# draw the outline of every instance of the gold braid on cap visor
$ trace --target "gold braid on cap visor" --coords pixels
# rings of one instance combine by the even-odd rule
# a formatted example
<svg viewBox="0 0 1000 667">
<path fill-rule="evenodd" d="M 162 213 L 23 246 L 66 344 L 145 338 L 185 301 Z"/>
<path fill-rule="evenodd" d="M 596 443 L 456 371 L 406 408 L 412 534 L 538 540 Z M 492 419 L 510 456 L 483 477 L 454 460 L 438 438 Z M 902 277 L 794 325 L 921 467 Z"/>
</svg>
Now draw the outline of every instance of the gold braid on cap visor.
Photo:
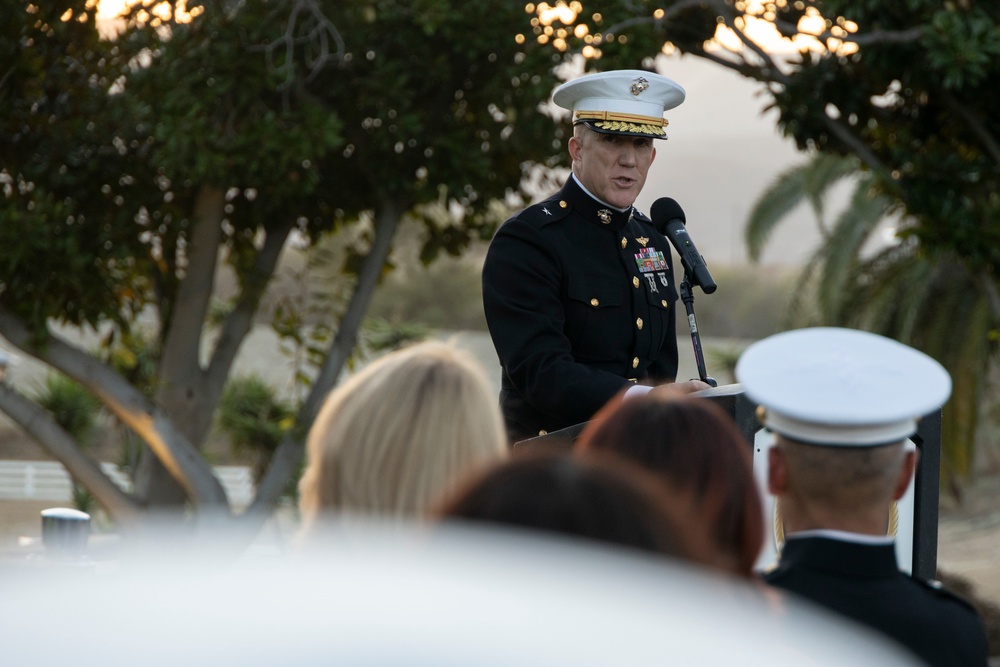
<svg viewBox="0 0 1000 667">
<path fill-rule="evenodd" d="M 668 123 L 666 118 L 606 111 L 576 111 L 574 117 L 574 122 L 588 122 L 601 129 L 610 131 L 639 133 L 657 137 L 664 137 L 666 134 L 664 128 Z"/>
</svg>

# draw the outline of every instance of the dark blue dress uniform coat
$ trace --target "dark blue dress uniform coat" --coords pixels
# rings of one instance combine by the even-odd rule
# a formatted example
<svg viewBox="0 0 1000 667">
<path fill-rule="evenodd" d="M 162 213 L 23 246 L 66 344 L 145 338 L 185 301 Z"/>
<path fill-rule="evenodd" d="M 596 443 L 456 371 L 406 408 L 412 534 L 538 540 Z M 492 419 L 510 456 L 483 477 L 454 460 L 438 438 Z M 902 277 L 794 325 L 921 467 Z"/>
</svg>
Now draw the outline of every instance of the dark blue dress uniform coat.
<svg viewBox="0 0 1000 667">
<path fill-rule="evenodd" d="M 483 270 L 483 298 L 487 323 L 502 366 L 501 405 L 512 441 L 588 421 L 606 402 L 633 382 L 656 383 L 675 380 L 677 365 L 675 322 L 676 291 L 672 271 L 669 241 L 634 207 L 622 213 L 590 197 L 572 176 L 557 194 L 516 214 L 499 228 L 489 247 Z"/>
<path fill-rule="evenodd" d="M 913 578 L 898 570 L 893 545 L 863 544 L 822 537 L 793 537 L 784 544 L 777 568 L 763 576 L 769 584 L 792 592 L 883 633 L 909 649 L 928 664 L 937 667 L 949 666 L 982 667 L 987 664 L 987 641 L 982 623 L 975 609 L 965 600 L 950 592 Z"/>
</svg>

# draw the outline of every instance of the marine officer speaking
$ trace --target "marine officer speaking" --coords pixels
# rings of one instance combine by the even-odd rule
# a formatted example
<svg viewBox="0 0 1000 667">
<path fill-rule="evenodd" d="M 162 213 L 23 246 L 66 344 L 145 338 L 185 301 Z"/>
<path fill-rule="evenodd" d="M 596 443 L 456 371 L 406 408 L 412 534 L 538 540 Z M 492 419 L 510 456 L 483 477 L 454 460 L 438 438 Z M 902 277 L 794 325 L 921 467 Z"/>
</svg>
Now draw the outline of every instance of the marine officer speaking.
<svg viewBox="0 0 1000 667">
<path fill-rule="evenodd" d="M 684 102 L 685 90 L 668 77 L 640 70 L 621 70 L 587 75 L 559 86 L 552 95 L 554 104 L 572 111 L 573 135 L 567 142 L 573 171 L 558 193 L 515 214 L 499 228 L 489 247 L 483 270 L 483 298 L 487 324 L 503 370 L 500 400 L 511 442 L 586 421 L 619 392 L 641 392 L 675 380 L 678 356 L 675 328 L 676 293 L 669 242 L 634 205 L 656 153 L 653 141 L 666 138 L 664 112 Z M 698 380 L 671 385 L 686 392 L 707 389 L 708 385 Z"/>
</svg>

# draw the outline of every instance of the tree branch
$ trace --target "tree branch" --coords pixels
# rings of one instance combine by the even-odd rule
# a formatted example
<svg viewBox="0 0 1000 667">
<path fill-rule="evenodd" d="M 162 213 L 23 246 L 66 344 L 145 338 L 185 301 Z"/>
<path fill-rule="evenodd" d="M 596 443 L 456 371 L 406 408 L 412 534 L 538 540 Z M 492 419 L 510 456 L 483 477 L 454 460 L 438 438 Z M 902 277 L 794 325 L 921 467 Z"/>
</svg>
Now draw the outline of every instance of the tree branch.
<svg viewBox="0 0 1000 667">
<path fill-rule="evenodd" d="M 970 108 L 956 100 L 952 94 L 942 89 L 939 93 L 948 108 L 965 122 L 974 135 L 978 137 L 986 151 L 995 162 L 1000 164 L 1000 145 L 995 138 L 981 121 L 971 113 Z"/>
<path fill-rule="evenodd" d="M 175 479 L 181 484 L 196 504 L 208 506 L 228 506 L 223 487 L 196 449 L 178 430 L 168 417 L 135 388 L 113 370 L 95 358 L 51 333 L 43 345 L 39 346 L 33 343 L 29 329 L 21 320 L 0 307 L 0 333 L 14 346 L 74 379 L 97 395 L 109 410 L 146 442 Z"/>
<path fill-rule="evenodd" d="M 755 71 L 758 68 L 749 64 L 742 58 L 740 63 L 727 59 L 708 51 L 702 49 L 692 53 L 692 55 L 715 63 L 732 70 L 743 76 L 760 80 Z"/>
<path fill-rule="evenodd" d="M 902 31 L 884 31 L 878 30 L 861 34 L 846 33 L 848 35 L 836 35 L 827 30 L 817 35 L 809 33 L 799 33 L 815 38 L 825 45 L 827 39 L 835 39 L 845 43 L 853 43 L 860 47 L 881 44 L 902 44 L 921 41 L 926 31 L 922 25 Z"/>
<path fill-rule="evenodd" d="M 734 62 L 701 48 L 694 52 L 696 56 L 701 57 L 733 70 L 745 76 L 750 76 L 753 69 L 766 69 L 773 72 L 772 79 L 786 84 L 787 78 L 771 56 L 746 36 L 742 30 L 737 28 L 725 2 L 702 0 L 683 0 L 664 9 L 662 17 L 642 16 L 633 17 L 619 22 L 603 31 L 607 34 L 615 34 L 629 28 L 651 22 L 661 26 L 685 11 L 695 7 L 709 6 L 715 10 L 718 16 L 723 17 L 726 25 L 735 33 L 746 48 L 756 54 L 763 64 L 751 66 L 744 56 L 731 51 L 726 51 L 740 57 L 741 62 Z"/>
<path fill-rule="evenodd" d="M 355 290 L 340 322 L 337 333 L 308 397 L 304 404 L 302 413 L 307 423 L 311 423 L 315 418 L 326 395 L 336 383 L 345 364 L 356 344 L 359 329 L 388 257 L 402 214 L 401 208 L 393 202 L 382 205 L 376 215 L 376 231 L 373 245 L 359 273 Z"/>
<path fill-rule="evenodd" d="M 21 394 L 5 383 L 0 382 L 0 409 L 7 414 L 67 469 L 71 476 L 88 490 L 116 521 L 126 524 L 137 524 L 142 513 L 139 504 L 119 487 L 94 461 L 84 454 L 76 441 L 39 405 Z"/>
<path fill-rule="evenodd" d="M 258 487 L 256 497 L 243 516 L 250 521 L 263 521 L 287 486 L 288 482 L 298 470 L 303 456 L 303 442 L 309 428 L 315 419 L 324 399 L 336 383 L 350 354 L 356 343 L 359 329 L 388 256 L 402 215 L 403 208 L 396 202 L 385 202 L 376 215 L 376 233 L 374 243 L 359 272 L 357 284 L 322 366 L 296 418 L 296 426 L 287 433 L 275 452 L 270 465 Z"/>
<path fill-rule="evenodd" d="M 268 65 L 275 71 L 284 76 L 284 80 L 278 88 L 289 89 L 295 81 L 295 48 L 304 45 L 314 45 L 317 51 L 315 56 L 307 55 L 304 64 L 310 68 L 305 81 L 311 81 L 331 62 L 340 60 L 347 49 L 342 36 L 335 25 L 326 17 L 316 0 L 294 0 L 283 36 L 263 46 L 251 45 L 247 47 L 249 51 L 264 51 Z M 297 36 L 303 25 L 311 25 L 304 36 Z M 280 53 L 281 65 L 275 65 L 275 53 Z M 335 48 L 329 47 L 331 39 Z M 303 19 L 299 14 L 306 14 Z"/>
<path fill-rule="evenodd" d="M 231 370 L 240 346 L 253 325 L 253 321 L 270 279 L 273 275 L 285 243 L 292 228 L 290 223 L 279 228 L 268 231 L 263 246 L 255 259 L 255 263 L 250 273 L 243 282 L 243 290 L 235 307 L 226 318 L 217 340 L 208 366 L 204 375 L 207 396 L 212 400 L 220 395 Z"/>
<path fill-rule="evenodd" d="M 850 131 L 839 119 L 835 119 L 824 113 L 824 123 L 833 135 L 844 143 L 871 169 L 891 182 L 891 171 L 871 149 L 868 145 Z"/>
<path fill-rule="evenodd" d="M 222 233 L 221 223 L 225 204 L 225 194 L 217 188 L 204 186 L 199 189 L 195 204 L 192 233 L 187 242 L 187 263 L 184 277 L 181 281 L 164 341 L 160 367 L 164 370 L 163 377 L 169 383 L 170 377 L 185 376 L 200 372 L 200 350 L 202 335 L 202 327 L 191 324 L 204 322 L 210 302 Z"/>
<path fill-rule="evenodd" d="M 726 26 L 735 33 L 743 45 L 757 56 L 764 64 L 758 68 L 768 70 L 771 74 L 771 79 L 787 85 L 788 79 L 768 53 L 746 35 L 743 30 L 737 27 L 732 17 L 720 10 L 720 14 L 723 16 Z"/>
<path fill-rule="evenodd" d="M 617 34 L 623 29 L 651 22 L 660 25 L 681 13 L 689 9 L 702 6 L 706 4 L 705 0 L 681 0 L 668 7 L 663 9 L 663 15 L 658 18 L 651 16 L 638 16 L 623 20 L 609 27 L 603 31 L 606 34 Z M 636 11 L 645 11 L 645 9 L 636 8 Z"/>
</svg>

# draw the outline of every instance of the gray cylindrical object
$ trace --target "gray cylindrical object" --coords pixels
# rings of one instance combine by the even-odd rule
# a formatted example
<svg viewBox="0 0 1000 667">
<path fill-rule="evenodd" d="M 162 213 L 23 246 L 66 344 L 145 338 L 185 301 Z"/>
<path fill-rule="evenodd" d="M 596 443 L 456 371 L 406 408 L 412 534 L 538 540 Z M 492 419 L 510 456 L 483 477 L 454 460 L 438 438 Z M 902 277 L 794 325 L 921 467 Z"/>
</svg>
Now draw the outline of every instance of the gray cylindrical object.
<svg viewBox="0 0 1000 667">
<path fill-rule="evenodd" d="M 47 551 L 58 552 L 65 555 L 82 555 L 86 549 L 90 531 L 90 515 L 78 510 L 67 508 L 52 508 L 41 511 L 42 527 L 42 541 Z"/>
</svg>

